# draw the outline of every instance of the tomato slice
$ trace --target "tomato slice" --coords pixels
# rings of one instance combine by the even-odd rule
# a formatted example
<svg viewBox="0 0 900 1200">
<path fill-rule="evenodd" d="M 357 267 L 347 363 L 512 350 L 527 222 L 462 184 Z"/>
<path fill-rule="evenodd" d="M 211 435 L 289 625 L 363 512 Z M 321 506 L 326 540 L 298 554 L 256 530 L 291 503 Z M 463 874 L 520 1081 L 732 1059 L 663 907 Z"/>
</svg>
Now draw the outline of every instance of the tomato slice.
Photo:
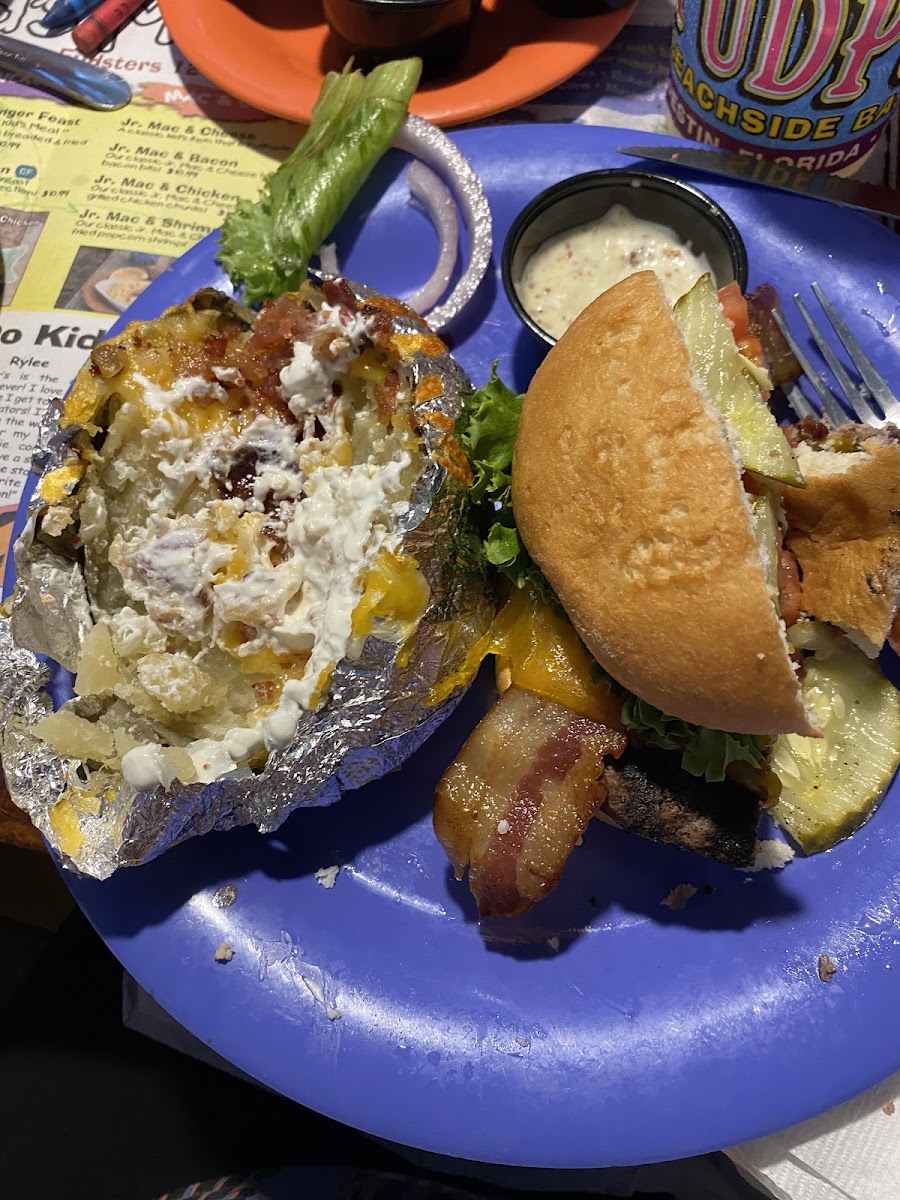
<svg viewBox="0 0 900 1200">
<path fill-rule="evenodd" d="M 718 298 L 726 319 L 730 324 L 738 349 L 746 358 L 760 366 L 766 366 L 761 341 L 751 330 L 748 304 L 736 280 L 718 290 Z"/>
<path fill-rule="evenodd" d="M 718 290 L 718 298 L 726 318 L 732 327 L 735 339 L 738 343 L 750 334 L 749 312 L 747 302 L 736 280 Z"/>
</svg>

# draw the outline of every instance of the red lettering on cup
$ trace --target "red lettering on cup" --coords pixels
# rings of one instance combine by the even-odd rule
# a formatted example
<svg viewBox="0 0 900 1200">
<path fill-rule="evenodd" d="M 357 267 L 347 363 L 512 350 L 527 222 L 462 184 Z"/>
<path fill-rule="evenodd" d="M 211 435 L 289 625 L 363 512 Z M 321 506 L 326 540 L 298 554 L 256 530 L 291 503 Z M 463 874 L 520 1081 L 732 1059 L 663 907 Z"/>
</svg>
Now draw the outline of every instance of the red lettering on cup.
<svg viewBox="0 0 900 1200">
<path fill-rule="evenodd" d="M 743 66 L 757 0 L 709 0 L 702 11 L 699 43 L 701 58 L 711 74 L 720 79 L 732 78 Z M 730 8 L 731 12 L 724 46 L 723 41 L 727 12 Z M 680 0 L 683 10 L 684 0 Z"/>
<path fill-rule="evenodd" d="M 785 101 L 801 96 L 814 87 L 831 63 L 843 35 L 848 6 L 845 0 L 797 0 L 776 0 L 768 5 L 754 68 L 742 83 L 748 93 L 775 100 Z M 805 41 L 793 52 L 801 19 L 805 15 Z"/>
<path fill-rule="evenodd" d="M 860 97 L 868 86 L 867 72 L 872 60 L 883 53 L 900 39 L 900 3 L 894 0 L 890 4 L 880 3 L 876 0 L 860 0 L 861 12 L 854 34 L 841 46 L 842 66 L 835 81 L 823 90 L 821 98 L 825 103 L 845 104 Z"/>
</svg>

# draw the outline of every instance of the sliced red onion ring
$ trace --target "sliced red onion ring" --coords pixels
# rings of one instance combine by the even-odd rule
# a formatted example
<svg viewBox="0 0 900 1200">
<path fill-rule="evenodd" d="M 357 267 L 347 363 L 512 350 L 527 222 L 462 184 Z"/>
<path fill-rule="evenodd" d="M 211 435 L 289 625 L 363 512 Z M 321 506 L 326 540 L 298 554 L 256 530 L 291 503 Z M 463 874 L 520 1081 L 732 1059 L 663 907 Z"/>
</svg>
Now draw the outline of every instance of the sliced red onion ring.
<svg viewBox="0 0 900 1200">
<path fill-rule="evenodd" d="M 418 313 L 424 314 L 434 307 L 447 290 L 458 255 L 459 245 L 459 236 L 455 202 L 451 193 L 440 177 L 420 160 L 415 158 L 407 171 L 407 181 L 411 195 L 422 203 L 438 233 L 440 248 L 438 261 L 432 275 L 422 287 L 407 299 L 406 303 Z"/>
<path fill-rule="evenodd" d="M 394 145 L 430 166 L 449 186 L 461 213 L 469 242 L 470 252 L 466 269 L 445 302 L 427 314 L 428 325 L 439 331 L 456 317 L 473 296 L 488 268 L 492 246 L 492 223 L 490 209 L 480 181 L 465 157 L 439 128 L 412 114 L 408 114 L 395 139 Z"/>
</svg>

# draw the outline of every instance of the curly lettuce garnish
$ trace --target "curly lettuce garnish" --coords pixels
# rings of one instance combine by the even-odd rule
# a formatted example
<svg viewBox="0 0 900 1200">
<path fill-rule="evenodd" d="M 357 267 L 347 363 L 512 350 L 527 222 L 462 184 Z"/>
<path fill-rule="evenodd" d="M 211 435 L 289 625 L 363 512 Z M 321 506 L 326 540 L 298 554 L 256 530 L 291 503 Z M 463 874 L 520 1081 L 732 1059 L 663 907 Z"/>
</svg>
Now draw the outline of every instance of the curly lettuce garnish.
<svg viewBox="0 0 900 1200">
<path fill-rule="evenodd" d="M 723 782 L 731 763 L 744 762 L 757 769 L 766 769 L 766 760 L 758 738 L 751 735 L 726 732 L 693 725 L 667 715 L 630 693 L 625 692 L 622 711 L 622 721 L 627 728 L 639 734 L 646 743 L 668 750 L 681 752 L 681 766 L 687 773 L 710 782 Z"/>
<path fill-rule="evenodd" d="M 468 494 L 469 516 L 484 561 L 494 567 L 519 589 L 530 583 L 543 598 L 558 607 L 558 602 L 545 578 L 526 550 L 516 525 L 511 502 L 511 478 L 513 451 L 524 396 L 513 391 L 498 378 L 496 361 L 492 367 L 491 379 L 486 385 L 465 397 L 462 411 L 456 423 L 455 435 L 467 456 L 473 473 L 473 483 Z"/>
</svg>

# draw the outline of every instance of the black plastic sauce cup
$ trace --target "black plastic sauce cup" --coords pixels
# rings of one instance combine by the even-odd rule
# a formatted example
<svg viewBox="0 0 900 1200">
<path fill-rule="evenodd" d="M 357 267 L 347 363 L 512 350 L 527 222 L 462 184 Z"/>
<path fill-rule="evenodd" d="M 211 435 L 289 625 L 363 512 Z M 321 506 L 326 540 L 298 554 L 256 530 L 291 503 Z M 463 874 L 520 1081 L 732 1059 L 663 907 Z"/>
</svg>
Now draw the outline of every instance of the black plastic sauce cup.
<svg viewBox="0 0 900 1200">
<path fill-rule="evenodd" d="M 553 346 L 557 338 L 543 328 L 526 310 L 518 291 L 527 261 L 547 239 L 602 218 L 613 205 L 621 204 L 636 217 L 667 226 L 696 254 L 706 254 L 717 288 L 736 280 L 742 292 L 746 290 L 748 274 L 747 252 L 742 238 L 732 219 L 711 198 L 690 185 L 653 172 L 627 169 L 610 169 L 587 172 L 559 182 L 538 195 L 516 217 L 505 240 L 500 261 L 503 284 L 512 307 L 521 321 L 546 343 Z"/>
</svg>

